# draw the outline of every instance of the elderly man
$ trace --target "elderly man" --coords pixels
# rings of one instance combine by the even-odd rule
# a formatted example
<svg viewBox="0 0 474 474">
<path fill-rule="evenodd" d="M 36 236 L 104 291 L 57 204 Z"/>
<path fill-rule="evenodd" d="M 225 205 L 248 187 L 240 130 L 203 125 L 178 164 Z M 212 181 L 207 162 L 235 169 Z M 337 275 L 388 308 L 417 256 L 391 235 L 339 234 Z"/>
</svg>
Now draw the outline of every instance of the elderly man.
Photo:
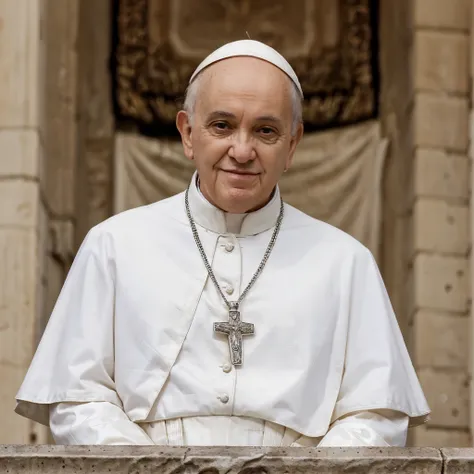
<svg viewBox="0 0 474 474">
<path fill-rule="evenodd" d="M 302 90 L 293 69 L 278 52 L 259 42 L 246 40 L 225 45 L 206 58 L 191 78 L 184 109 L 176 117 L 186 156 L 195 162 L 197 170 L 186 192 L 154 204 L 119 214 L 93 228 L 82 244 L 18 397 L 17 412 L 50 426 L 58 444 L 255 445 L 280 446 L 404 446 L 409 425 L 423 422 L 429 411 L 411 363 L 374 259 L 366 248 L 346 234 L 281 202 L 278 180 L 289 167 L 303 132 L 301 113 Z"/>
</svg>

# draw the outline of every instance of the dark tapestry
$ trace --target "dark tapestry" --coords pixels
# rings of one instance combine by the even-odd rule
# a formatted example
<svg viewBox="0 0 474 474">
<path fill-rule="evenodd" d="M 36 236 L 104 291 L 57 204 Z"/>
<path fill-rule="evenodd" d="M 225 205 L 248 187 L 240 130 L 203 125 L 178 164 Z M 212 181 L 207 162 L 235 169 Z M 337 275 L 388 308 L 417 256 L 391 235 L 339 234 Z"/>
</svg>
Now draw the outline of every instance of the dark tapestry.
<svg viewBox="0 0 474 474">
<path fill-rule="evenodd" d="M 129 121 L 154 134 L 173 131 L 176 113 L 181 108 L 188 81 L 193 71 L 205 56 L 226 42 L 249 37 L 266 43 L 280 51 L 290 62 L 299 77 L 305 96 L 303 111 L 306 131 L 357 122 L 374 117 L 377 113 L 376 66 L 376 0 L 238 0 L 115 0 L 115 26 L 113 60 L 114 98 L 118 122 Z"/>
</svg>

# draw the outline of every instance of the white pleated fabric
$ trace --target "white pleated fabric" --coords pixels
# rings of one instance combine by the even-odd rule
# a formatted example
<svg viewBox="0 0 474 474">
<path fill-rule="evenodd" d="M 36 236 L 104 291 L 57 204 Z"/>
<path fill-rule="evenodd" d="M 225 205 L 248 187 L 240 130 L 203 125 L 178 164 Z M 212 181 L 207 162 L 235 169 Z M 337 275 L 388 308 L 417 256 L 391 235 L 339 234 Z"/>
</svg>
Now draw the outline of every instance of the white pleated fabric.
<svg viewBox="0 0 474 474">
<path fill-rule="evenodd" d="M 227 339 L 212 332 L 213 322 L 228 320 L 228 310 L 210 280 L 195 244 L 184 209 L 184 197 L 182 193 L 164 201 L 120 214 L 91 229 L 80 249 L 18 396 L 17 412 L 39 422 L 51 425 L 57 439 L 84 444 L 152 444 L 166 437 L 167 443 L 228 444 L 295 443 L 351 443 L 356 445 L 402 443 L 407 423 L 414 425 L 424 421 L 429 410 L 405 346 L 375 261 L 369 251 L 349 236 L 286 205 L 281 231 L 267 265 L 241 306 L 243 320 L 255 323 L 255 336 L 245 338 L 243 367 L 231 367 Z M 271 237 L 280 206 L 279 189 L 265 208 L 242 216 L 228 216 L 207 202 L 197 188 L 195 175 L 190 188 L 190 204 L 203 245 L 220 284 L 230 299 L 237 299 L 256 270 Z"/>
<path fill-rule="evenodd" d="M 325 437 L 312 438 L 306 437 L 286 427 L 267 421 L 245 417 L 223 416 L 189 417 L 146 423 L 140 425 L 130 424 L 122 412 L 115 405 L 104 403 L 74 404 L 61 403 L 51 407 L 50 425 L 56 444 L 105 444 L 109 445 L 120 444 L 158 445 L 169 446 L 295 446 L 315 447 L 348 446 L 405 446 L 408 424 L 408 416 L 388 410 L 377 412 L 362 412 L 336 422 Z"/>
</svg>

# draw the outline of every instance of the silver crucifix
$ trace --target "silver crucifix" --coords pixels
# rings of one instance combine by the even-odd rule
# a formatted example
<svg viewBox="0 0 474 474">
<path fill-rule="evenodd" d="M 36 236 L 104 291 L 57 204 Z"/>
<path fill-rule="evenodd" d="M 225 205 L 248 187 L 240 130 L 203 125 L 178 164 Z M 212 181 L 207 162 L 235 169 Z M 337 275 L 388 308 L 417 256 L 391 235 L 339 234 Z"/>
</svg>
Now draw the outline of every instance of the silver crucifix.
<svg viewBox="0 0 474 474">
<path fill-rule="evenodd" d="M 214 332 L 226 334 L 228 338 L 231 362 L 234 366 L 238 366 L 242 365 L 243 355 L 242 340 L 242 336 L 247 335 L 254 335 L 254 324 L 250 323 L 242 322 L 240 317 L 239 304 L 236 302 L 230 302 L 229 315 L 229 322 L 220 322 L 214 323 Z"/>
</svg>

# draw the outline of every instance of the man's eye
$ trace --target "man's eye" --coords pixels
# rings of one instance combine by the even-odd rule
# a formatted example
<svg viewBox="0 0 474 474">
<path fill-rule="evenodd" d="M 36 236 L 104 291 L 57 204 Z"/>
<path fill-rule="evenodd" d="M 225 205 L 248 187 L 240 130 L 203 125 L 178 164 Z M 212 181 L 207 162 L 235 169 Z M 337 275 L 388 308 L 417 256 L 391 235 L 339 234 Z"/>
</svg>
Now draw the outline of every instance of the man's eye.
<svg viewBox="0 0 474 474">
<path fill-rule="evenodd" d="M 276 133 L 275 130 L 269 127 L 263 127 L 259 129 L 261 134 L 269 136 L 274 134 Z"/>
<path fill-rule="evenodd" d="M 226 130 L 230 127 L 229 126 L 226 122 L 215 122 L 213 125 L 214 128 L 220 131 Z"/>
</svg>

